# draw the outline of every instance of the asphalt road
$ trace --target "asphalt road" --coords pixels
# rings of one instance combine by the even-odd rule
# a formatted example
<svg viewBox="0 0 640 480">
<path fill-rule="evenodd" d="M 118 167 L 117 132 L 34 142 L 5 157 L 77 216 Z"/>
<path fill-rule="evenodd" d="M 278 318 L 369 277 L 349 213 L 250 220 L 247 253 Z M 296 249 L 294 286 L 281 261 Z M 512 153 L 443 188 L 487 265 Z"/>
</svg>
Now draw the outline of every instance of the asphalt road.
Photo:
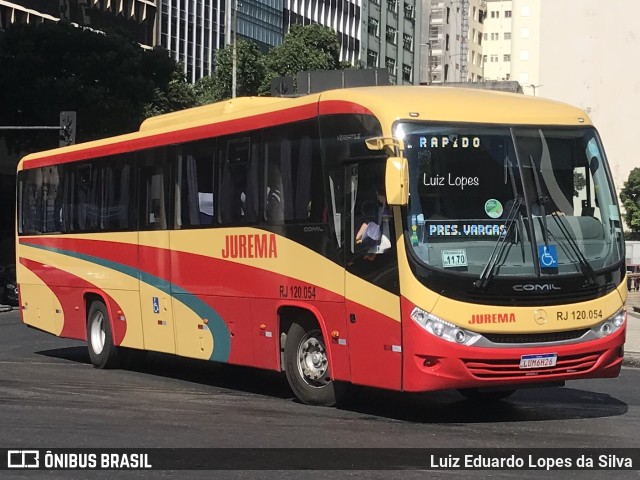
<svg viewBox="0 0 640 480">
<path fill-rule="evenodd" d="M 451 447 L 468 448 L 563 448 L 640 447 L 640 369 L 624 368 L 620 378 L 570 382 L 565 388 L 521 390 L 508 400 L 487 406 L 473 403 L 452 392 L 411 395 L 364 388 L 347 409 L 308 407 L 295 401 L 283 375 L 252 369 L 194 361 L 151 353 L 144 365 L 132 370 L 98 370 L 91 367 L 84 343 L 57 338 L 21 325 L 17 311 L 0 314 L 0 448 L 34 448 L 261 447 L 297 447 L 312 448 L 335 447 L 419 448 Z M 182 478 L 343 478 L 446 478 L 558 478 L 559 472 L 442 471 L 376 472 L 335 472 L 327 471 L 295 472 L 157 472 L 29 472 L 24 478 L 114 478 L 153 478 L 175 476 Z M 564 478 L 602 478 L 606 472 L 561 472 Z M 618 478 L 640 478 L 637 471 L 612 473 Z M 15 473 L 0 471 L 0 478 L 19 478 Z M 327 468 L 331 468 L 332 458 L 326 458 Z"/>
</svg>

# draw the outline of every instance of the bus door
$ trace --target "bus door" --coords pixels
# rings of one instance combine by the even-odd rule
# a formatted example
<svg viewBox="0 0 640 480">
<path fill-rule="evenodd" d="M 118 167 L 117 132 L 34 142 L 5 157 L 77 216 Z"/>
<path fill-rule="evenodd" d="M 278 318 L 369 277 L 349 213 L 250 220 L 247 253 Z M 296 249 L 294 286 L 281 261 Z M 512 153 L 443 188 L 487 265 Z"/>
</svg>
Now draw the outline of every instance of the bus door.
<svg viewBox="0 0 640 480">
<path fill-rule="evenodd" d="M 138 251 L 139 281 L 144 343 L 144 349 L 168 353 L 176 353 L 175 332 L 171 291 L 169 225 L 168 217 L 170 201 L 169 164 L 167 160 L 168 153 L 174 149 L 163 149 L 144 151 L 139 162 L 138 179 L 139 242 Z"/>
<path fill-rule="evenodd" d="M 385 161 L 378 159 L 365 159 L 345 167 L 346 181 L 344 209 L 345 213 L 345 237 L 343 243 L 346 263 L 345 294 L 352 383 L 397 390 L 401 388 L 402 342 L 398 269 L 391 208 L 386 203 L 384 187 Z"/>
</svg>

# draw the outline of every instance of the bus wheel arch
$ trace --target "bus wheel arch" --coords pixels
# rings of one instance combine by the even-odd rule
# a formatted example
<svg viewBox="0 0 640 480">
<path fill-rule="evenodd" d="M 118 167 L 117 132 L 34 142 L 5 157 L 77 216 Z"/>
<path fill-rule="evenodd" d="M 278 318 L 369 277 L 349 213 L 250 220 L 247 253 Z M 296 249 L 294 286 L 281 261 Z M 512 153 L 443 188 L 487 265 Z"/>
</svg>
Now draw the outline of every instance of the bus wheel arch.
<svg viewBox="0 0 640 480">
<path fill-rule="evenodd" d="M 334 406 L 344 398 L 349 385 L 331 379 L 331 356 L 327 339 L 326 328 L 315 313 L 304 308 L 284 306 L 279 309 L 279 324 L 280 342 L 282 354 L 282 364 L 290 386 L 297 398 L 305 404 L 321 406 Z"/>
<path fill-rule="evenodd" d="M 105 301 L 100 295 L 93 293 L 87 293 L 84 298 L 85 300 L 87 343 L 90 359 L 95 368 L 99 368 L 104 369 L 117 367 L 119 363 L 118 348 L 114 343 L 113 332 L 109 310 Z"/>
</svg>

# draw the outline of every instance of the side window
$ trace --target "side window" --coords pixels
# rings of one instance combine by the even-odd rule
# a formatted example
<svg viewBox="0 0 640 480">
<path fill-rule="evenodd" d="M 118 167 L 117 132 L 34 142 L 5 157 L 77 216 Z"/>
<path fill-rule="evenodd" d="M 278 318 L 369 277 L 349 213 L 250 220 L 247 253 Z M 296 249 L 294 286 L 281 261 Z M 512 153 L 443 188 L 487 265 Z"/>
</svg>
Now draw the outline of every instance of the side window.
<svg viewBox="0 0 640 480">
<path fill-rule="evenodd" d="M 219 187 L 219 221 L 223 224 L 254 223 L 258 218 L 259 165 L 258 161 L 259 145 L 257 135 L 253 137 L 228 138 L 221 142 L 222 158 L 220 164 Z"/>
<path fill-rule="evenodd" d="M 43 232 L 41 213 L 43 208 L 42 187 L 42 173 L 41 169 L 33 169 L 20 172 L 19 194 L 21 199 L 20 226 L 20 233 L 25 234 L 34 234 Z"/>
<path fill-rule="evenodd" d="M 385 163 L 373 160 L 351 167 L 351 217 L 351 230 L 353 234 L 351 240 L 351 253 L 362 252 L 366 254 L 380 254 L 391 248 L 392 230 L 392 222 L 391 211 L 386 202 L 384 183 L 385 173 Z"/>
<path fill-rule="evenodd" d="M 133 198 L 131 186 L 132 182 L 132 154 L 126 154 L 107 158 L 102 162 L 101 173 L 101 179 L 103 187 L 100 221 L 101 230 L 106 231 L 112 231 L 129 229 L 132 227 L 130 206 Z"/>
<path fill-rule="evenodd" d="M 101 185 L 99 179 L 99 169 L 88 163 L 82 163 L 71 167 L 70 175 L 65 180 L 65 189 L 64 196 L 71 201 L 63 207 L 62 218 L 64 225 L 64 231 L 71 232 L 76 232 L 95 231 L 99 229 L 101 191 Z"/>
<path fill-rule="evenodd" d="M 173 147 L 150 150 L 142 152 L 138 167 L 139 174 L 138 178 L 139 230 L 163 230 L 168 228 L 169 222 L 169 159 L 175 151 Z"/>
<path fill-rule="evenodd" d="M 283 126 L 265 132 L 265 179 L 263 204 L 264 208 L 263 217 L 269 223 L 295 222 L 300 223 L 308 222 L 319 223 L 326 221 L 326 216 L 323 187 L 322 182 L 312 180 L 321 178 L 322 173 L 319 143 L 317 133 L 317 124 L 311 121 L 297 124 Z"/>
<path fill-rule="evenodd" d="M 64 166 L 51 166 L 42 168 L 42 190 L 43 212 L 43 231 L 48 233 L 61 232 L 61 218 L 60 205 L 62 194 L 60 190 L 60 181 L 61 173 L 64 169 Z"/>
<path fill-rule="evenodd" d="M 215 140 L 207 140 L 183 145 L 179 148 L 175 198 L 176 228 L 181 228 L 212 225 L 217 214 L 217 210 L 214 200 L 214 174 Z"/>
<path fill-rule="evenodd" d="M 336 166 L 329 169 L 329 201 L 331 206 L 330 217 L 331 217 L 337 244 L 339 248 L 342 247 L 343 237 L 344 201 L 345 195 L 343 186 L 345 182 L 344 175 L 344 168 L 341 166 Z"/>
<path fill-rule="evenodd" d="M 328 199 L 331 203 L 328 208 L 329 222 L 333 229 L 338 249 L 345 245 L 345 235 L 342 229 L 349 226 L 347 215 L 354 222 L 351 212 L 355 212 L 355 205 L 357 189 L 357 167 L 355 181 L 350 167 L 358 163 L 367 164 L 378 158 L 384 160 L 384 154 L 370 151 L 366 146 L 365 139 L 382 135 L 382 130 L 379 122 L 375 117 L 368 115 L 340 115 L 327 115 L 320 117 L 320 132 L 322 140 L 322 154 L 327 165 L 328 181 Z M 348 239 L 346 245 L 350 245 Z"/>
</svg>

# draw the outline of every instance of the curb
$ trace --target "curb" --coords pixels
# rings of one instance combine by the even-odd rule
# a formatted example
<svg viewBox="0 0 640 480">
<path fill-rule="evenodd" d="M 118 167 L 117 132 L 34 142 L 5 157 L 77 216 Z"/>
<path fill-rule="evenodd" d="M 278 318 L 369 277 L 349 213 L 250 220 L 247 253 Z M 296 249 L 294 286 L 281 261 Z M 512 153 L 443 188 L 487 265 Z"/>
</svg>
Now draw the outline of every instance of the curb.
<svg viewBox="0 0 640 480">
<path fill-rule="evenodd" d="M 625 367 L 640 368 L 640 354 L 635 352 L 625 352 L 622 365 Z"/>
</svg>

